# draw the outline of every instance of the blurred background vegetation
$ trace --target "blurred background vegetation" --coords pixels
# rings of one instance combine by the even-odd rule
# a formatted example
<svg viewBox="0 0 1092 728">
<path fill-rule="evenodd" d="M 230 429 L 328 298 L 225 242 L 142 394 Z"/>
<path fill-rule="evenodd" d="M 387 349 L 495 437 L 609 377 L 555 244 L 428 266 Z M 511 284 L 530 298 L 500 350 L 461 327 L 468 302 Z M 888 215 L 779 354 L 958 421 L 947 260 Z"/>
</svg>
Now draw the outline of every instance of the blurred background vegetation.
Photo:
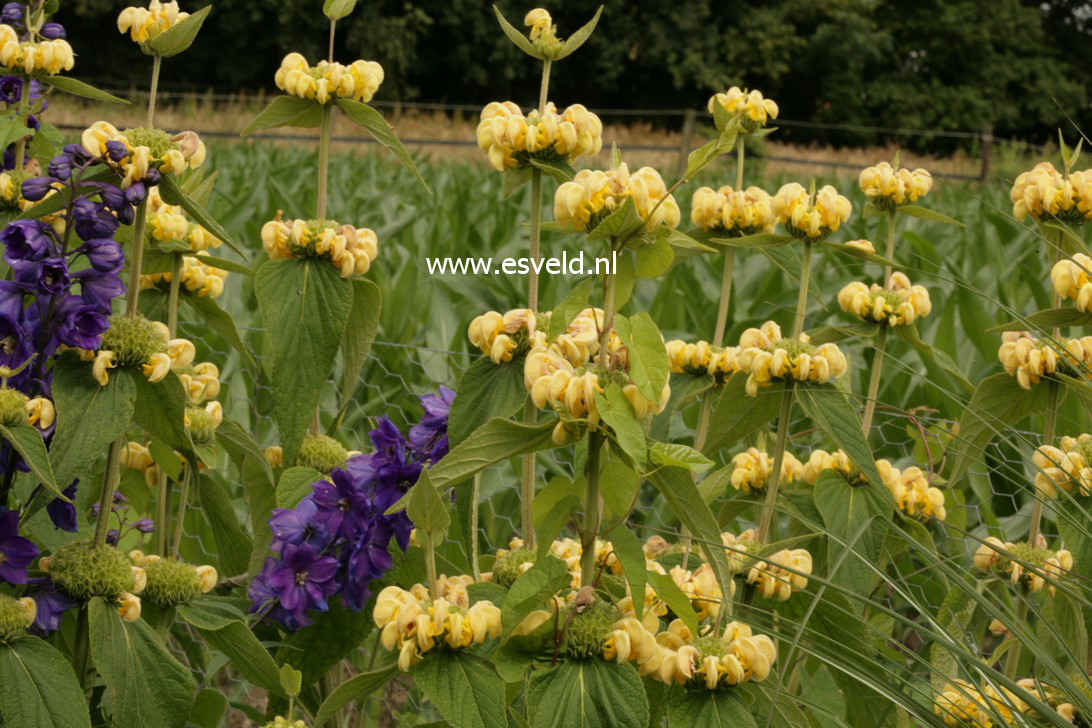
<svg viewBox="0 0 1092 728">
<path fill-rule="evenodd" d="M 882 141 L 883 131 L 849 128 L 845 125 L 978 132 L 990 127 L 995 135 L 1040 143 L 1053 137 L 1069 113 L 1078 124 L 1088 119 L 1092 85 L 1092 8 L 1082 0 L 827 0 L 776 0 L 760 3 L 731 0 L 689 0 L 677 4 L 654 0 L 603 0 L 610 32 L 596 33 L 581 51 L 578 73 L 563 65 L 552 81 L 551 98 L 561 105 L 579 101 L 590 108 L 655 109 L 699 108 L 712 92 L 734 84 L 756 87 L 779 102 L 783 118 L 810 122 L 781 129 L 779 140 L 796 145 L 871 146 Z M 387 76 L 376 100 L 480 105 L 504 97 L 529 106 L 537 95 L 539 69 L 499 33 L 490 4 L 476 0 L 429 1 L 379 0 L 361 4 L 352 16 L 338 24 L 337 57 L 343 61 L 362 57 L 382 62 Z M 251 0 L 218 0 L 200 40 L 183 59 L 166 62 L 164 89 L 223 92 L 275 92 L 271 77 L 287 49 L 297 49 L 313 60 L 325 56 L 326 21 L 315 2 L 255 2 Z M 116 0 L 66 1 L 56 19 L 67 26 L 83 79 L 114 89 L 147 86 L 146 66 L 136 46 L 111 31 L 120 5 Z M 583 25 L 601 0 L 572 0 L 550 7 L 562 37 Z M 924 135 L 905 140 L 916 151 L 947 154 L 976 140 Z M 532 3 L 501 0 L 498 6 L 517 26 Z M 183 9 L 193 11 L 205 1 L 183 0 Z M 661 124 L 679 124 L 679 118 L 649 117 Z"/>
</svg>

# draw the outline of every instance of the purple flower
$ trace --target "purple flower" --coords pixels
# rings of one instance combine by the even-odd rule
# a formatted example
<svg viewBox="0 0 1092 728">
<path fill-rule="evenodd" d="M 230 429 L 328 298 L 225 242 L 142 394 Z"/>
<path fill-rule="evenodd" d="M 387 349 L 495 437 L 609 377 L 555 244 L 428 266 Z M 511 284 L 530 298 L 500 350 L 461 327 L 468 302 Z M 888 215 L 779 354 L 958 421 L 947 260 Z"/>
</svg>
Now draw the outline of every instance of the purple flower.
<svg viewBox="0 0 1092 728">
<path fill-rule="evenodd" d="M 40 260 L 52 254 L 53 250 L 53 231 L 48 225 L 36 220 L 18 220 L 7 225 L 0 232 L 0 241 L 5 247 L 4 259 L 9 262 Z"/>
<path fill-rule="evenodd" d="M 52 177 L 33 177 L 27 179 L 22 183 L 21 192 L 22 196 L 27 200 L 32 201 L 40 201 L 49 193 L 53 185 L 57 181 Z"/>
<path fill-rule="evenodd" d="M 388 547 L 392 534 L 392 528 L 386 523 L 378 522 L 373 529 L 361 536 L 345 554 L 346 579 L 342 591 L 342 603 L 347 609 L 360 610 L 371 595 L 370 584 L 372 580 L 379 578 L 394 566 Z"/>
<path fill-rule="evenodd" d="M 4 76 L 0 78 L 0 101 L 9 104 L 17 104 L 21 100 L 23 84 L 22 78 L 15 76 Z"/>
<path fill-rule="evenodd" d="M 119 163 L 129 155 L 129 151 L 125 144 L 119 141 L 113 140 L 105 142 L 106 152 L 106 156 L 115 163 Z"/>
<path fill-rule="evenodd" d="M 70 296 L 59 306 L 55 315 L 60 317 L 56 337 L 60 342 L 69 346 L 90 350 L 98 349 L 101 344 L 101 335 L 110 327 L 106 314 L 93 306 L 84 304 L 79 297 Z"/>
<path fill-rule="evenodd" d="M 0 19 L 4 24 L 15 25 L 21 22 L 23 15 L 23 4 L 16 2 L 9 2 L 4 4 L 0 13 Z"/>
<path fill-rule="evenodd" d="M 50 40 L 62 39 L 66 38 L 66 31 L 62 24 L 54 22 L 47 22 L 42 25 L 39 31 L 40 35 Z"/>
<path fill-rule="evenodd" d="M 86 240 L 97 238 L 111 237 L 120 225 L 119 221 L 102 205 L 84 198 L 76 201 L 73 206 L 73 214 L 75 221 L 75 231 L 81 239 Z"/>
<path fill-rule="evenodd" d="M 31 594 L 35 601 L 37 610 L 33 627 L 45 637 L 59 628 L 64 612 L 79 605 L 79 602 L 73 599 L 54 587 L 49 579 L 42 579 L 47 587 Z"/>
<path fill-rule="evenodd" d="M 290 612 L 300 616 L 310 608 L 325 612 L 328 608 L 326 597 L 335 592 L 338 586 L 334 578 L 337 571 L 337 561 L 331 557 L 319 555 L 311 545 L 305 543 L 299 546 L 286 545 L 282 554 L 282 558 L 269 575 L 269 583 L 283 607 Z"/>
<path fill-rule="evenodd" d="M 49 176 L 56 180 L 63 182 L 70 178 L 73 167 L 73 160 L 69 155 L 63 154 L 52 158 L 48 164 L 47 169 Z"/>
<path fill-rule="evenodd" d="M 268 521 L 275 539 L 274 550 L 277 550 L 280 544 L 297 545 L 310 541 L 316 541 L 323 543 L 328 539 L 325 530 L 317 519 L 318 509 L 310 496 L 305 498 L 292 509 L 274 509 L 273 514 Z"/>
<path fill-rule="evenodd" d="M 88 241 L 75 252 L 84 254 L 95 271 L 115 273 L 124 265 L 124 254 L 121 245 L 111 238 L 95 238 Z"/>
<path fill-rule="evenodd" d="M 112 300 L 124 293 L 126 289 L 120 278 L 114 272 L 101 272 L 93 269 L 82 270 L 73 274 L 73 278 L 80 282 L 80 294 L 84 302 L 88 305 L 103 313 L 108 314 L 112 308 Z"/>
<path fill-rule="evenodd" d="M 15 318 L 4 313 L 0 313 L 0 366 L 15 368 L 24 363 L 32 353 L 30 339 L 27 331 Z"/>
<path fill-rule="evenodd" d="M 354 538 L 360 530 L 368 527 L 369 515 L 365 510 L 367 503 L 365 495 L 361 492 L 352 476 L 342 469 L 335 469 L 331 474 L 333 482 L 323 480 L 312 484 L 313 494 L 311 499 L 317 509 L 317 519 L 322 522 L 332 538 L 343 537 L 350 539 Z"/>
<path fill-rule="evenodd" d="M 55 527 L 66 532 L 75 533 L 78 529 L 76 508 L 73 503 L 65 501 L 59 498 L 54 498 L 46 507 L 47 513 Z M 71 500 L 75 498 L 79 480 L 77 479 L 61 493 Z"/>
<path fill-rule="evenodd" d="M 0 579 L 16 585 L 26 584 L 27 578 L 26 568 L 32 563 L 39 553 L 38 549 L 31 541 L 18 535 L 18 512 L 0 509 Z"/>
<path fill-rule="evenodd" d="M 155 531 L 155 522 L 150 519 L 142 519 L 132 523 L 131 527 L 141 533 L 147 534 Z"/>
<path fill-rule="evenodd" d="M 35 278 L 35 284 L 38 292 L 42 294 L 53 295 L 67 291 L 71 284 L 66 258 L 52 257 L 43 260 L 37 267 L 37 274 Z"/>
</svg>

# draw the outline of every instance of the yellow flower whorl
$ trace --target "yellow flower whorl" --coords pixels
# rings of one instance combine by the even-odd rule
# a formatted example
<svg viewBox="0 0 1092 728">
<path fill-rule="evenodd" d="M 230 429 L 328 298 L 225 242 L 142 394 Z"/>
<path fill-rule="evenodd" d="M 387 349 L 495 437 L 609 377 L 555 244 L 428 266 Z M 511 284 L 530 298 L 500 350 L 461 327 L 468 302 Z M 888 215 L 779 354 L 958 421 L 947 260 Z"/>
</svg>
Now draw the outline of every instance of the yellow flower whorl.
<svg viewBox="0 0 1092 728">
<path fill-rule="evenodd" d="M 894 272 L 891 277 L 890 285 L 886 288 L 876 284 L 867 285 L 858 281 L 847 284 L 838 294 L 838 302 L 843 311 L 852 314 L 864 321 L 878 323 L 893 327 L 912 324 L 918 318 L 926 316 L 930 313 L 932 307 L 928 291 L 924 286 L 911 284 L 907 276 L 900 272 Z"/>
<path fill-rule="evenodd" d="M 280 210 L 277 217 L 263 226 L 261 233 L 264 248 L 271 259 L 317 257 L 331 261 L 344 278 L 365 274 L 378 256 L 378 241 L 375 232 L 367 228 L 356 228 L 347 224 L 343 225 L 331 220 L 282 220 Z"/>
<path fill-rule="evenodd" d="M 781 187 L 771 201 L 772 212 L 793 236 L 801 239 L 816 240 L 823 239 L 839 229 L 842 224 L 847 222 L 852 212 L 852 206 L 849 199 L 839 194 L 833 186 L 827 185 L 819 189 L 813 197 L 800 183 L 790 183 Z"/>
<path fill-rule="evenodd" d="M 631 174 L 623 162 L 618 168 L 607 171 L 580 170 L 572 181 L 561 184 L 555 194 L 554 216 L 557 223 L 575 230 L 588 231 L 601 214 L 608 214 L 621 206 L 627 198 L 632 198 L 638 214 L 650 230 L 662 224 L 675 229 L 681 220 L 680 210 L 673 196 L 668 194 L 666 185 L 658 172 L 650 167 L 643 167 Z"/>
<path fill-rule="evenodd" d="M 1060 172 L 1049 162 L 1041 162 L 1031 170 L 1020 174 L 1016 179 L 1010 192 L 1010 198 L 1013 203 L 1013 216 L 1023 222 L 1029 214 L 1034 220 L 1054 218 L 1066 222 L 1079 224 L 1092 218 L 1092 170 L 1073 172 L 1067 175 Z"/>
<path fill-rule="evenodd" d="M 559 114 L 553 103 L 548 103 L 542 113 L 534 109 L 525 116 L 515 102 L 490 102 L 482 110 L 476 136 L 480 148 L 487 156 L 492 166 L 499 171 L 530 166 L 529 159 L 560 159 L 571 161 L 583 156 L 593 156 L 601 151 L 603 126 L 599 117 L 580 104 L 571 105 Z"/>
<path fill-rule="evenodd" d="M 701 187 L 693 194 L 691 206 L 691 222 L 704 230 L 714 230 L 729 234 L 743 236 L 763 232 L 772 233 L 778 221 L 772 210 L 772 197 L 762 189 L 754 186 L 737 192 L 730 186 L 723 186 L 715 191 L 709 187 Z"/>
<path fill-rule="evenodd" d="M 710 98 L 707 107 L 709 112 L 713 113 L 717 103 L 721 106 L 730 114 L 738 114 L 742 121 L 742 127 L 745 132 L 751 132 L 761 127 L 765 127 L 770 119 L 776 119 L 779 112 L 778 105 L 771 99 L 764 98 L 761 92 L 757 90 L 746 91 L 735 86 L 723 93 L 718 93 Z"/>
<path fill-rule="evenodd" d="M 885 161 L 861 171 L 858 180 L 860 188 L 871 202 L 881 209 L 890 210 L 902 205 L 914 203 L 929 192 L 933 183 L 931 175 L 927 170 L 920 168 L 913 170 L 905 168 L 896 168 Z"/>
<path fill-rule="evenodd" d="M 741 351 L 738 358 L 739 371 L 747 373 L 746 392 L 753 397 L 761 387 L 768 386 L 775 379 L 781 380 L 789 379 L 822 383 L 843 376 L 848 369 L 848 360 L 836 345 L 828 343 L 813 348 L 805 334 L 798 340 L 782 338 L 780 327 L 774 322 L 768 321 L 759 328 L 748 328 L 741 336 L 739 347 Z"/>
<path fill-rule="evenodd" d="M 365 103 L 370 101 L 384 80 L 384 71 L 379 63 L 372 61 L 357 60 L 347 66 L 336 62 L 321 61 L 312 68 L 301 53 L 293 52 L 285 56 L 274 77 L 275 85 L 289 95 L 326 104 L 341 97 Z"/>
</svg>

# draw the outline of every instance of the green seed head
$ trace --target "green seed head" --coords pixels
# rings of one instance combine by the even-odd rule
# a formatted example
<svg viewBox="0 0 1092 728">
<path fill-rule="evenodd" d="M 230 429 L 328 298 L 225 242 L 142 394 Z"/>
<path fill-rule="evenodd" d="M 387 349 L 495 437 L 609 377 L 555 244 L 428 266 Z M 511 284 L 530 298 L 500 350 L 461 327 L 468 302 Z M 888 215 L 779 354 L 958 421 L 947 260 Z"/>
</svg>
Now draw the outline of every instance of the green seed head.
<svg viewBox="0 0 1092 728">
<path fill-rule="evenodd" d="M 325 474 L 329 474 L 332 470 L 342 467 L 348 459 L 348 452 L 342 445 L 332 438 L 324 435 L 308 435 L 302 441 L 296 461 L 296 465 L 314 468 Z"/>
<path fill-rule="evenodd" d="M 148 599 L 154 604 L 161 607 L 171 607 L 190 602 L 200 591 L 201 585 L 195 567 L 187 563 L 168 559 L 158 559 L 144 565 L 147 578 L 147 585 L 141 596 Z"/>
<path fill-rule="evenodd" d="M 27 420 L 26 405 L 29 399 L 19 391 L 5 387 L 0 389 L 0 424 L 10 427 L 26 424 Z"/>
<path fill-rule="evenodd" d="M 506 588 L 510 587 L 521 574 L 521 565 L 529 562 L 533 564 L 536 560 L 536 553 L 533 549 L 519 548 L 505 554 L 496 560 L 493 570 L 493 578 L 494 582 Z"/>
<path fill-rule="evenodd" d="M 178 144 L 171 141 L 170 137 L 167 132 L 154 128 L 139 127 L 127 129 L 122 133 L 132 147 L 144 146 L 148 148 L 153 159 L 161 159 L 167 152 L 178 148 Z"/>
<path fill-rule="evenodd" d="M 726 652 L 727 648 L 724 642 L 715 636 L 711 635 L 701 637 L 694 641 L 694 646 L 701 654 L 703 658 L 711 656 L 719 658 L 723 656 Z"/>
<path fill-rule="evenodd" d="M 196 407 L 187 407 L 185 413 L 185 421 L 188 427 L 190 435 L 195 444 L 211 444 L 215 442 L 216 423 L 212 416 L 202 408 Z"/>
<path fill-rule="evenodd" d="M 122 593 L 132 591 L 134 587 L 134 577 L 129 559 L 112 546 L 101 546 L 93 549 L 88 542 L 76 542 L 61 548 L 53 554 L 50 566 L 50 575 L 55 583 L 67 594 L 81 601 L 86 601 L 97 596 L 112 600 Z"/>
<path fill-rule="evenodd" d="M 155 354 L 167 352 L 167 343 L 160 329 L 144 317 L 131 317 L 117 314 L 110 317 L 110 329 L 103 334 L 101 349 L 112 351 L 116 355 L 119 366 L 138 366 L 144 364 Z"/>
<path fill-rule="evenodd" d="M 562 647 L 566 655 L 576 658 L 586 658 L 602 656 L 603 647 L 619 618 L 617 610 L 611 605 L 598 599 L 574 615 L 565 630 Z M 560 623 L 564 624 L 568 614 L 563 612 Z"/>
<path fill-rule="evenodd" d="M 0 595 L 0 643 L 12 642 L 24 634 L 33 621 L 33 617 L 19 600 L 5 595 Z"/>
</svg>

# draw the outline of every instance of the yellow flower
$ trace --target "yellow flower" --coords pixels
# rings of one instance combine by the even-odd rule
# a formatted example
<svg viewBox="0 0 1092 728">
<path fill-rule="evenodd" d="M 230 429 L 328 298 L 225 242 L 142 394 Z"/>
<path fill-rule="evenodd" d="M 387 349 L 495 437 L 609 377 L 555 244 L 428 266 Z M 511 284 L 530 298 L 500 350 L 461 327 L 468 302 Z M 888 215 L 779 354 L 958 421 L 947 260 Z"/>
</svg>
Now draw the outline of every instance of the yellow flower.
<svg viewBox="0 0 1092 728">
<path fill-rule="evenodd" d="M 679 340 L 673 340 L 665 343 L 671 371 L 675 373 L 684 373 L 696 375 L 712 375 L 721 380 L 738 370 L 737 359 L 739 351 L 738 347 L 714 347 L 704 341 L 689 343 Z"/>
<path fill-rule="evenodd" d="M 50 428 L 54 422 L 56 417 L 56 411 L 53 402 L 47 398 L 43 397 L 36 397 L 28 400 L 26 404 L 27 418 L 27 425 L 36 426 L 40 429 L 45 430 Z"/>
<path fill-rule="evenodd" d="M 497 364 L 510 361 L 518 354 L 527 352 L 530 348 L 536 332 L 536 317 L 534 312 L 529 309 L 513 309 L 502 315 L 494 310 L 474 318 L 468 328 L 468 336 L 471 342 L 481 350 L 482 354 L 490 357 Z"/>
<path fill-rule="evenodd" d="M 118 596 L 118 604 L 117 613 L 125 622 L 135 622 L 140 618 L 141 612 L 141 601 L 139 597 L 133 594 L 124 592 Z"/>
<path fill-rule="evenodd" d="M 853 466 L 847 455 L 843 450 L 839 449 L 832 453 L 828 453 L 821 449 L 816 449 L 811 454 L 802 471 L 801 479 L 810 484 L 815 485 L 821 472 L 828 469 L 834 469 L 848 477 L 853 470 Z"/>
<path fill-rule="evenodd" d="M 927 170 L 919 168 L 912 171 L 906 168 L 897 168 L 885 161 L 865 169 L 859 175 L 859 186 L 869 200 L 881 209 L 890 210 L 902 205 L 914 203 L 930 191 L 933 181 L 931 175 Z"/>
<path fill-rule="evenodd" d="M 942 521 L 946 518 L 945 499 L 943 492 L 939 489 L 930 485 L 923 471 L 916 466 L 902 470 L 892 467 L 888 461 L 880 459 L 876 463 L 885 484 L 901 510 L 909 516 L 922 519 L 935 518 Z"/>
<path fill-rule="evenodd" d="M 344 278 L 365 274 L 370 268 L 371 263 L 378 255 L 378 242 L 376 234 L 372 230 L 326 220 L 282 220 L 280 210 L 275 219 L 266 223 L 261 230 L 262 245 L 271 259 L 318 257 L 328 260 L 334 264 Z"/>
<path fill-rule="evenodd" d="M 815 240 L 823 239 L 839 229 L 842 224 L 848 221 L 853 207 L 847 198 L 839 194 L 833 186 L 827 185 L 821 188 L 812 196 L 803 186 L 797 183 L 790 183 L 781 187 L 771 201 L 772 212 L 791 235 L 800 239 Z"/>
<path fill-rule="evenodd" d="M 712 114 L 717 103 L 731 114 L 738 114 L 742 122 L 742 129 L 746 132 L 750 132 L 767 125 L 769 119 L 776 119 L 779 111 L 778 105 L 771 99 L 765 99 L 759 90 L 746 91 L 737 87 L 732 87 L 727 92 L 715 94 L 708 102 L 708 110 Z"/>
<path fill-rule="evenodd" d="M 537 40 L 545 33 L 552 29 L 552 21 L 549 12 L 541 8 L 534 8 L 526 14 L 524 21 L 524 25 L 529 27 L 529 36 L 532 41 Z"/>
<path fill-rule="evenodd" d="M 705 634 L 696 638 L 683 628 L 676 629 L 677 619 L 666 631 L 657 636 L 658 649 L 653 660 L 648 660 L 654 667 L 650 670 L 639 670 L 644 674 L 649 674 L 668 684 L 686 685 L 691 688 L 717 689 L 723 686 L 735 686 L 751 680 L 759 682 L 767 678 L 777 657 L 776 646 L 768 636 L 754 633 L 749 626 L 738 622 L 729 622 L 721 635 Z"/>
<path fill-rule="evenodd" d="M 934 701 L 934 712 L 944 720 L 945 724 L 954 728 L 993 728 L 995 716 L 1000 716 L 1003 725 L 1013 725 L 1015 712 L 1024 713 L 1029 707 L 1011 691 L 1002 687 L 1003 696 L 991 685 L 985 686 L 985 691 L 981 692 L 971 684 L 958 679 L 946 686 Z"/>
<path fill-rule="evenodd" d="M 1057 262 L 1053 267 L 1051 273 L 1051 279 L 1055 290 L 1061 298 L 1073 299 L 1078 310 L 1085 312 L 1092 312 L 1092 258 L 1082 253 L 1075 253 L 1072 258 Z"/>
<path fill-rule="evenodd" d="M 117 358 L 113 352 L 105 350 L 100 350 L 95 356 L 92 371 L 93 376 L 100 386 L 107 386 L 109 379 L 109 369 L 117 367 Z"/>
<path fill-rule="evenodd" d="M 737 192 L 730 186 L 723 186 L 717 190 L 707 187 L 702 187 L 696 190 L 692 198 L 691 219 L 695 225 L 705 230 L 713 230 L 722 234 L 742 236 L 765 232 L 772 233 L 778 221 L 772 210 L 772 197 L 762 189 L 754 186 Z"/>
<path fill-rule="evenodd" d="M 759 594 L 768 599 L 787 600 L 793 592 L 806 588 L 808 580 L 806 575 L 812 573 L 812 557 L 806 549 L 789 550 L 785 549 L 756 562 L 747 575 L 747 584 L 755 584 Z"/>
<path fill-rule="evenodd" d="M 680 212 L 674 196 L 667 194 L 667 188 L 658 172 L 650 167 L 643 167 L 630 175 L 627 164 L 623 163 L 617 168 L 607 171 L 580 170 L 573 180 L 560 185 L 555 195 L 554 215 L 557 222 L 574 230 L 587 231 L 603 216 L 617 209 L 629 198 L 633 199 L 637 213 L 651 230 L 662 224 L 674 229 L 680 223 Z"/>
<path fill-rule="evenodd" d="M 773 459 L 766 453 L 752 447 L 732 457 L 733 469 L 731 476 L 731 483 L 736 489 L 751 492 L 764 491 L 773 469 Z M 788 484 L 799 478 L 803 472 L 803 466 L 797 458 L 789 452 L 785 452 L 783 458 L 780 479 L 782 485 Z"/>
<path fill-rule="evenodd" d="M 698 569 L 693 571 L 687 570 L 680 566 L 673 567 L 668 574 L 680 590 L 687 596 L 698 613 L 699 620 L 709 617 L 714 619 L 719 612 L 723 597 L 722 591 L 709 564 L 702 564 Z M 729 597 L 735 594 L 735 581 L 729 581 L 730 589 Z"/>
<path fill-rule="evenodd" d="M 225 282 L 228 272 L 204 263 L 200 258 L 204 255 L 203 251 L 196 256 L 183 256 L 180 271 L 181 289 L 198 297 L 217 298 L 223 291 Z M 155 288 L 161 290 L 169 290 L 172 279 L 172 273 L 142 274 L 140 283 L 142 289 Z"/>
<path fill-rule="evenodd" d="M 928 315 L 931 311 L 931 302 L 927 289 L 920 285 L 912 285 L 907 277 L 902 272 L 894 272 L 891 277 L 890 285 L 886 288 L 875 284 L 868 286 L 861 282 L 850 282 L 838 293 L 838 302 L 843 310 L 865 321 L 895 326 L 910 325 L 918 318 Z"/>
<path fill-rule="evenodd" d="M 1092 170 L 1079 171 L 1063 175 L 1050 162 L 1040 162 L 1033 169 L 1018 175 L 1010 192 L 1010 199 L 1014 203 L 1013 214 L 1021 222 L 1029 215 L 1036 220 L 1055 218 L 1062 221 L 1078 224 L 1092 218 Z"/>
<path fill-rule="evenodd" d="M 74 68 L 74 53 L 69 43 L 65 39 L 20 41 L 18 34 L 10 25 L 0 25 L 0 64 L 13 74 L 22 76 L 53 75 Z"/>
<path fill-rule="evenodd" d="M 128 33 L 133 41 L 137 43 L 143 43 L 176 25 L 190 15 L 180 11 L 177 2 L 162 3 L 158 0 L 151 0 L 148 8 L 134 7 L 128 7 L 121 11 L 117 20 L 118 31 L 123 34 Z"/>
<path fill-rule="evenodd" d="M 110 123 L 98 120 L 81 134 L 81 144 L 92 157 L 102 157 L 124 174 L 121 184 L 122 189 L 144 179 L 152 168 L 164 173 L 172 172 L 177 174 L 186 170 L 199 167 L 205 159 L 205 148 L 194 132 L 183 132 L 172 137 L 158 129 L 134 128 L 120 132 Z M 107 142 L 121 143 L 127 151 L 127 155 L 118 160 L 108 154 Z"/>
<path fill-rule="evenodd" d="M 1026 332 L 1004 332 L 1002 336 L 1002 344 L 998 352 L 999 359 L 1008 374 L 1015 377 L 1022 388 L 1029 389 L 1040 381 L 1042 377 L 1054 374 L 1057 370 L 1059 362 L 1057 353 L 1049 342 L 1041 342 L 1033 338 Z"/>
<path fill-rule="evenodd" d="M 161 381 L 166 378 L 171 369 L 172 361 L 170 356 L 166 353 L 155 353 L 142 367 L 142 372 L 149 382 L 156 383 Z"/>
<path fill-rule="evenodd" d="M 749 395 L 755 396 L 760 388 L 769 385 L 772 380 L 792 379 L 797 381 L 825 383 L 831 379 L 843 376 L 848 368 L 848 360 L 836 345 L 829 343 L 816 347 L 811 345 L 806 334 L 799 339 L 783 339 L 780 328 L 775 322 L 766 322 L 760 329 L 747 329 L 741 337 L 738 363 L 739 371 L 749 374 L 744 387 Z"/>
<path fill-rule="evenodd" d="M 313 68 L 300 53 L 292 52 L 285 56 L 274 77 L 275 85 L 287 94 L 325 104 L 340 98 L 345 98 L 365 103 L 371 100 L 384 79 L 384 71 L 379 63 L 372 61 L 358 60 L 347 66 L 336 62 L 321 61 Z"/>
<path fill-rule="evenodd" d="M 482 110 L 476 136 L 480 148 L 487 156 L 492 166 L 499 171 L 511 168 L 531 168 L 530 159 L 571 161 L 582 156 L 595 156 L 602 148 L 602 123 L 599 117 L 580 104 L 574 104 L 559 115 L 553 103 L 547 103 L 542 112 L 533 109 L 525 116 L 515 102 L 490 102 Z"/>
<path fill-rule="evenodd" d="M 1092 435 L 1082 434 L 1076 438 L 1063 436 L 1060 443 L 1061 448 L 1045 445 L 1040 446 L 1033 455 L 1033 463 L 1037 470 L 1035 477 L 1035 484 L 1038 490 L 1046 496 L 1052 498 L 1057 498 L 1057 486 L 1070 493 L 1076 489 L 1081 496 L 1092 495 Z"/>
</svg>

